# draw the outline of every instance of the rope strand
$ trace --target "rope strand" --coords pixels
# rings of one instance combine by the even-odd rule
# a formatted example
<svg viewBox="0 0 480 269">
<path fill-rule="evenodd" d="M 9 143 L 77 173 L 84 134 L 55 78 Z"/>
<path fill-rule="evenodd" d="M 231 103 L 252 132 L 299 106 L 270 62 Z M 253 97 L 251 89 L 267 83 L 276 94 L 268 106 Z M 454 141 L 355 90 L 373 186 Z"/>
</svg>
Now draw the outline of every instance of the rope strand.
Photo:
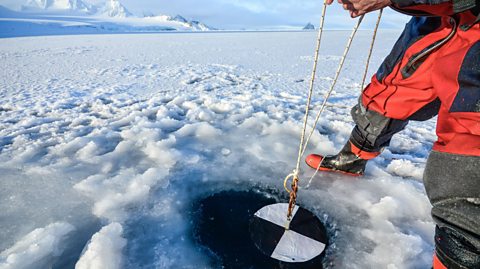
<svg viewBox="0 0 480 269">
<path fill-rule="evenodd" d="M 342 57 L 339 65 L 335 74 L 334 79 L 331 85 L 329 90 L 326 94 L 320 109 L 315 119 L 312 129 L 303 146 L 303 150 L 301 151 L 300 160 L 303 156 L 307 148 L 309 142 L 312 136 L 316 129 L 320 117 L 324 111 L 327 104 L 328 100 L 336 85 L 340 74 L 349 51 L 354 38 L 364 18 L 364 15 L 362 15 L 357 22 L 347 42 L 347 44 Z"/>
<path fill-rule="evenodd" d="M 382 16 L 383 12 L 383 9 L 380 9 L 376 24 L 374 30 L 371 45 L 369 51 L 368 57 L 367 58 L 365 71 L 362 79 L 361 90 L 363 93 L 364 89 L 365 83 L 368 72 L 372 54 L 376 39 L 377 33 Z"/>
<path fill-rule="evenodd" d="M 328 91 L 325 96 L 319 111 L 316 116 L 313 126 L 308 136 L 306 137 L 309 116 L 315 82 L 322 37 L 326 11 L 328 5 L 326 0 L 324 2 L 321 16 L 315 52 L 313 68 L 310 82 L 306 108 L 300 142 L 296 167 L 294 171 L 284 179 L 284 189 L 288 192 L 290 197 L 287 215 L 287 222 L 285 227 L 288 231 L 293 211 L 296 203 L 298 188 L 301 159 L 304 155 L 311 138 L 316 129 L 319 120 L 327 105 L 327 103 L 336 85 L 355 36 L 363 20 L 365 15 L 362 15 L 358 20 L 349 38 L 332 83 Z M 362 89 L 363 89 L 365 82 L 377 33 L 383 10 L 380 11 L 375 28 L 367 60 L 365 72 L 362 81 Z M 307 187 L 309 187 L 314 177 L 315 177 L 319 170 L 323 161 L 322 159 L 315 172 L 311 177 L 308 183 Z M 290 190 L 287 186 L 290 179 L 292 180 Z"/>
<path fill-rule="evenodd" d="M 307 128 L 308 118 L 310 111 L 310 106 L 313 94 L 318 63 L 319 54 L 323 32 L 324 22 L 326 13 L 327 5 L 328 7 L 327 1 L 324 1 L 321 18 L 320 21 L 316 47 L 315 52 L 314 61 L 309 88 L 309 92 L 306 106 L 304 119 L 302 132 L 301 136 L 299 149 L 299 153 L 296 166 L 294 173 L 297 176 L 299 171 L 302 155 L 302 151 L 305 139 L 306 130 Z"/>
<path fill-rule="evenodd" d="M 365 83 L 371 58 L 378 30 L 382 15 L 383 11 L 383 9 L 381 9 L 376 23 L 374 31 L 370 48 L 369 53 L 367 59 L 366 67 L 362 81 L 362 92 Z M 323 158 L 322 160 L 317 167 L 315 172 L 310 178 L 307 185 L 306 184 L 305 188 L 309 188 L 313 179 L 318 173 L 323 162 Z M 317 121 L 314 126 L 314 130 L 317 123 Z M 353 33 L 352 36 L 354 35 Z"/>
<path fill-rule="evenodd" d="M 287 216 L 287 220 L 286 229 L 288 229 L 296 202 L 298 187 L 298 174 L 300 170 L 300 166 L 302 155 L 302 150 L 304 143 L 310 109 L 310 106 L 313 94 L 318 63 L 319 53 L 320 50 L 326 11 L 328 5 L 326 0 L 324 2 L 322 10 L 322 14 L 320 20 L 316 46 L 314 59 L 314 63 L 312 71 L 311 79 L 309 87 L 309 91 L 305 113 L 303 126 L 298 153 L 298 157 L 296 167 L 292 174 L 287 177 L 284 182 L 284 186 L 290 196 L 288 209 Z M 291 191 L 288 190 L 287 185 L 289 178 L 292 178 Z"/>
</svg>

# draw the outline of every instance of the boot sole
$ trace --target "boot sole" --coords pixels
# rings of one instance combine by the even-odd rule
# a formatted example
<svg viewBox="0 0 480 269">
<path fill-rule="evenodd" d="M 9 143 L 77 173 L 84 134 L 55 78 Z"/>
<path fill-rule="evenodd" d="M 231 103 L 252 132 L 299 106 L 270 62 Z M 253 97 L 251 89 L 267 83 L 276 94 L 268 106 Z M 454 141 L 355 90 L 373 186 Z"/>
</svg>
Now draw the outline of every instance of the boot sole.
<svg viewBox="0 0 480 269">
<path fill-rule="evenodd" d="M 318 168 L 318 171 L 326 172 L 335 173 L 346 175 L 353 177 L 359 177 L 364 175 L 362 174 L 352 173 L 344 171 L 332 169 L 322 167 L 321 166 L 319 170 Z M 306 165 L 315 170 L 317 170 L 317 169 L 317 167 L 314 167 L 309 164 L 305 161 Z M 319 156 L 323 158 L 325 156 Z"/>
</svg>

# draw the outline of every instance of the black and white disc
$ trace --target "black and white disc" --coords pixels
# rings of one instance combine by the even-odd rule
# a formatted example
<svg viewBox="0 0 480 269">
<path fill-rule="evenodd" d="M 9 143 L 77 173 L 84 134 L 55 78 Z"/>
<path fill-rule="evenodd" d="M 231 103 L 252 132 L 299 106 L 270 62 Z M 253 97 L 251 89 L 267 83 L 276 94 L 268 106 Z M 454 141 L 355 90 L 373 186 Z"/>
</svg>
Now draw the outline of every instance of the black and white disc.
<svg viewBox="0 0 480 269">
<path fill-rule="evenodd" d="M 311 212 L 295 205 L 292 218 L 288 231 L 286 227 L 287 222 L 286 215 L 289 204 L 283 203 L 276 204 L 265 206 L 255 213 L 250 225 L 251 238 L 258 249 L 265 254 L 279 261 L 290 263 L 301 263 L 308 262 L 324 253 L 328 244 L 327 232 L 322 222 Z"/>
</svg>

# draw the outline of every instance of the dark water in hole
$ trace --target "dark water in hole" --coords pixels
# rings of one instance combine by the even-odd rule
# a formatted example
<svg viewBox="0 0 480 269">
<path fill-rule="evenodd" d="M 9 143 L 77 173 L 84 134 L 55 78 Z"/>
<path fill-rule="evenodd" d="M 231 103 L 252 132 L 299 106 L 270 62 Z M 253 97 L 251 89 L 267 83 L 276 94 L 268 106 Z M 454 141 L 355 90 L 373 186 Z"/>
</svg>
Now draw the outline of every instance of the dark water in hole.
<svg viewBox="0 0 480 269">
<path fill-rule="evenodd" d="M 212 257 L 212 266 L 217 268 L 236 269 L 244 269 L 297 268 L 312 268 L 319 269 L 323 268 L 321 261 L 323 257 L 319 257 L 308 263 L 298 264 L 292 264 L 282 263 L 263 254 L 257 249 L 251 239 L 249 229 L 249 222 L 254 213 L 264 206 L 278 202 L 276 199 L 267 197 L 264 194 L 252 191 L 245 192 L 229 191 L 225 191 L 197 201 L 193 205 L 193 229 L 194 237 L 198 244 L 204 248 L 206 253 Z"/>
</svg>

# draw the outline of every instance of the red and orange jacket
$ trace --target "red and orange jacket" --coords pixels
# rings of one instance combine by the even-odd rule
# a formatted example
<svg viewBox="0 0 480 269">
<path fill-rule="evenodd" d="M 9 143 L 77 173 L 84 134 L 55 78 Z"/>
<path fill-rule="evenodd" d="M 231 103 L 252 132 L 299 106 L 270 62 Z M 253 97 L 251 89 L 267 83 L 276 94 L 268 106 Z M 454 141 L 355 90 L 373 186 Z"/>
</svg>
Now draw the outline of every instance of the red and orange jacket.
<svg viewBox="0 0 480 269">
<path fill-rule="evenodd" d="M 434 150 L 456 154 L 480 156 L 480 33 L 479 14 L 480 6 L 477 0 L 456 0 L 452 1 L 432 0 L 393 0 L 392 8 L 411 15 L 424 16 L 412 19 L 390 54 L 386 59 L 362 96 L 362 103 L 367 108 L 394 119 L 407 120 L 419 111 L 428 106 L 438 112 L 437 133 L 438 139 L 434 146 Z M 432 105 L 438 102 L 438 106 Z"/>
</svg>

